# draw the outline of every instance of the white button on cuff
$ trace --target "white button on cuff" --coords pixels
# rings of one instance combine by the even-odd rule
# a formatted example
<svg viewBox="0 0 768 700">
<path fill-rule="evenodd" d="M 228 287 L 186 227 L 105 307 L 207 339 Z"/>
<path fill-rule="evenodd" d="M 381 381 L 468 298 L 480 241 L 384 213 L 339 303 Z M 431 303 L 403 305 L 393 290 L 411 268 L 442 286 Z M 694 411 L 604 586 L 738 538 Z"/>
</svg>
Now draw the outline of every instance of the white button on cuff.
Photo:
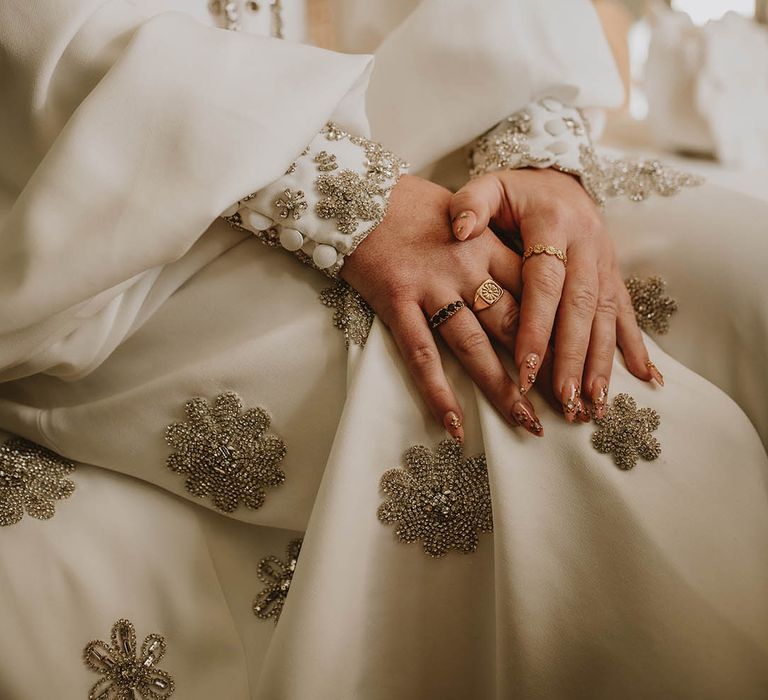
<svg viewBox="0 0 768 700">
<path fill-rule="evenodd" d="M 222 212 L 221 216 L 226 217 L 230 217 L 234 215 L 238 211 L 239 207 L 239 202 L 236 202 L 229 207 L 223 212 Z"/>
<path fill-rule="evenodd" d="M 335 264 L 337 260 L 337 250 L 331 246 L 325 244 L 317 245 L 312 255 L 312 259 L 314 263 L 318 268 L 323 269 L 329 268 Z"/>
<path fill-rule="evenodd" d="M 257 212 L 244 209 L 241 211 L 241 215 L 245 213 L 245 221 L 249 228 L 255 231 L 265 230 L 271 227 L 273 223 L 272 219 Z"/>
<path fill-rule="evenodd" d="M 551 112 L 555 112 L 560 110 L 563 106 L 560 101 L 554 98 L 550 97 L 545 97 L 539 102 L 546 109 Z"/>
<path fill-rule="evenodd" d="M 297 230 L 284 227 L 281 232 L 279 238 L 281 246 L 285 249 L 292 252 L 298 251 L 304 244 L 304 236 Z"/>
<path fill-rule="evenodd" d="M 548 121 L 544 124 L 544 128 L 546 132 L 553 136 L 558 136 L 562 134 L 566 130 L 566 126 L 564 122 L 560 119 L 553 119 Z"/>
</svg>

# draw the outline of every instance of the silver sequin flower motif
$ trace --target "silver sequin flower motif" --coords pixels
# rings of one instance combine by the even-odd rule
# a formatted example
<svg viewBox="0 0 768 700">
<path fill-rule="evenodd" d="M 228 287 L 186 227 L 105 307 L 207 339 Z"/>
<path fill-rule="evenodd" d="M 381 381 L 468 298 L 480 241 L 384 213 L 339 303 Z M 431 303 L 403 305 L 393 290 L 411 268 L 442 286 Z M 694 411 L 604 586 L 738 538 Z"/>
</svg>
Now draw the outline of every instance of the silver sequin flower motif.
<svg viewBox="0 0 768 700">
<path fill-rule="evenodd" d="M 320 295 L 321 302 L 326 306 L 333 309 L 333 324 L 344 334 L 346 349 L 352 344 L 364 346 L 366 342 L 375 316 L 373 310 L 359 294 L 344 281 L 340 281 L 334 285 L 323 290 Z"/>
<path fill-rule="evenodd" d="M 395 534 L 402 541 L 408 543 L 421 540 L 426 553 L 436 558 L 441 557 L 451 550 L 467 553 L 475 551 L 478 545 L 478 532 L 491 532 L 493 528 L 490 492 L 485 455 L 480 455 L 464 460 L 461 445 L 453 440 L 443 440 L 434 452 L 424 446 L 414 446 L 407 451 L 405 457 L 406 467 L 388 470 L 381 478 L 380 487 L 388 499 L 378 509 L 378 519 L 385 524 L 396 524 Z"/>
<path fill-rule="evenodd" d="M 628 290 L 638 325 L 643 331 L 664 334 L 669 331 L 670 319 L 674 312 L 678 309 L 677 302 L 666 294 L 666 283 L 660 276 L 655 276 L 645 279 L 633 277 L 626 280 L 625 284 Z"/>
<path fill-rule="evenodd" d="M 598 427 L 592 436 L 592 443 L 599 452 L 611 454 L 617 466 L 624 470 L 632 469 L 636 465 L 639 458 L 649 461 L 657 459 L 661 453 L 660 443 L 652 434 L 660 425 L 660 415 L 651 408 L 638 408 L 634 399 L 629 395 L 622 393 L 615 396 L 603 418 L 595 421 Z"/>
<path fill-rule="evenodd" d="M 55 513 L 54 501 L 68 498 L 75 490 L 75 482 L 65 477 L 76 469 L 74 463 L 38 445 L 20 438 L 12 438 L 0 445 L 0 526 L 12 525 L 20 521 L 26 511 L 29 516 L 40 519 L 50 519 Z"/>
<path fill-rule="evenodd" d="M 304 192 L 300 190 L 296 191 L 287 188 L 283 192 L 281 196 L 275 200 L 275 205 L 279 212 L 279 217 L 283 219 L 291 218 L 298 221 L 308 206 L 306 202 Z"/>
<path fill-rule="evenodd" d="M 361 221 L 379 223 L 384 217 L 384 206 L 375 199 L 386 196 L 386 192 L 374 179 L 363 178 L 352 170 L 344 169 L 337 174 L 325 173 L 319 175 L 315 182 L 316 189 L 324 197 L 316 203 L 315 210 L 320 219 L 337 219 L 337 229 L 342 233 L 351 235 L 356 232 Z"/>
<path fill-rule="evenodd" d="M 185 406 L 187 421 L 167 426 L 166 440 L 176 451 L 168 457 L 167 465 L 172 471 L 187 475 L 186 488 L 191 494 L 200 498 L 211 497 L 213 505 L 221 511 L 229 513 L 237 509 L 240 503 L 251 509 L 258 509 L 265 501 L 265 487 L 273 487 L 282 483 L 286 477 L 279 465 L 286 453 L 286 446 L 279 437 L 265 433 L 271 421 L 268 415 L 262 408 L 249 409 L 242 413 L 242 403 L 237 394 L 230 392 L 217 396 L 212 406 L 202 398 L 191 399 Z"/>
<path fill-rule="evenodd" d="M 137 656 L 137 642 L 135 628 L 129 620 L 120 619 L 113 625 L 111 633 L 111 645 L 101 640 L 95 640 L 88 643 L 83 654 L 84 661 L 89 668 L 102 676 L 92 688 L 89 694 L 89 700 L 136 700 L 137 696 L 145 700 L 165 700 L 173 695 L 175 688 L 173 678 L 166 672 L 155 667 L 166 653 L 165 639 L 157 634 L 151 634 L 146 637 Z"/>
<path fill-rule="evenodd" d="M 299 538 L 293 540 L 288 544 L 285 561 L 279 559 L 275 556 L 271 555 L 260 560 L 258 567 L 258 578 L 267 586 L 258 593 L 253 603 L 253 611 L 256 616 L 265 620 L 272 618 L 276 624 L 284 606 L 296 567 L 303 539 Z"/>
</svg>

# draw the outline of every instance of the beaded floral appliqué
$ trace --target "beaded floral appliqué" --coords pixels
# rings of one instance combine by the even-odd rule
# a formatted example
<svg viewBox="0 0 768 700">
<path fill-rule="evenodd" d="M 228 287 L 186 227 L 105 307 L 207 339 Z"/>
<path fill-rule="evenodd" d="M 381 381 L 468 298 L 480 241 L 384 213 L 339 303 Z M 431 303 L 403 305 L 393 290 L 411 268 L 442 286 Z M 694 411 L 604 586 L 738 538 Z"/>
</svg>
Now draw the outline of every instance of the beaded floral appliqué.
<svg viewBox="0 0 768 700">
<path fill-rule="evenodd" d="M 629 395 L 622 393 L 615 396 L 603 418 L 594 420 L 599 429 L 592 434 L 592 443 L 599 452 L 611 454 L 617 466 L 624 470 L 635 468 L 639 458 L 649 461 L 657 459 L 661 453 L 660 443 L 652 434 L 660 425 L 660 415 L 651 408 L 638 408 L 634 399 Z"/>
<path fill-rule="evenodd" d="M 305 198 L 304 192 L 300 190 L 296 191 L 289 189 L 285 189 L 280 197 L 275 200 L 275 205 L 279 212 L 280 218 L 285 219 L 291 218 L 294 220 L 299 220 L 302 214 L 308 207 Z"/>
<path fill-rule="evenodd" d="M 698 186 L 704 182 L 703 178 L 679 171 L 657 160 L 640 160 L 605 158 L 600 158 L 593 147 L 581 145 L 580 149 L 581 181 L 586 190 L 599 206 L 604 207 L 608 199 L 623 196 L 634 202 L 641 202 L 656 194 L 666 197 L 677 195 L 684 187 Z"/>
<path fill-rule="evenodd" d="M 323 304 L 333 310 L 333 323 L 344 335 L 346 348 L 349 349 L 351 344 L 365 346 L 375 315 L 371 308 L 358 292 L 342 280 L 334 285 L 323 290 L 320 295 L 320 299 Z"/>
<path fill-rule="evenodd" d="M 75 490 L 75 482 L 65 477 L 75 470 L 75 464 L 40 446 L 21 438 L 11 438 L 0 445 L 0 526 L 12 525 L 20 521 L 26 511 L 29 516 L 39 519 L 51 519 L 55 513 L 54 501 L 68 498 Z"/>
<path fill-rule="evenodd" d="M 435 452 L 421 445 L 409 449 L 405 456 L 406 467 L 388 470 L 381 478 L 380 487 L 388 499 L 378 509 L 378 519 L 385 524 L 397 524 L 395 535 L 402 541 L 408 543 L 421 540 L 426 553 L 436 558 L 443 557 L 450 549 L 466 553 L 474 552 L 478 545 L 478 532 L 491 532 L 493 528 L 491 500 L 485 455 L 480 455 L 464 460 L 461 445 L 453 440 L 445 440 L 439 443 Z"/>
<path fill-rule="evenodd" d="M 111 633 L 111 645 L 101 640 L 90 641 L 85 648 L 83 658 L 89 668 L 102 676 L 92 688 L 89 694 L 89 700 L 137 700 L 137 695 L 144 700 L 165 700 L 173 695 L 175 689 L 174 682 L 169 674 L 155 666 L 163 657 L 166 651 L 165 639 L 157 634 L 151 634 L 146 637 L 137 656 L 136 635 L 135 628 L 129 620 L 120 619 L 113 625 Z"/>
<path fill-rule="evenodd" d="M 296 567 L 303 540 L 299 538 L 288 543 L 285 562 L 272 555 L 260 559 L 258 567 L 258 578 L 267 586 L 258 593 L 253 603 L 253 611 L 256 616 L 265 620 L 272 618 L 276 624 L 284 606 Z"/>
<path fill-rule="evenodd" d="M 386 193 L 374 180 L 362 177 L 352 170 L 344 169 L 337 174 L 323 173 L 316 180 L 314 185 L 323 198 L 318 201 L 315 207 L 316 214 L 323 219 L 336 218 L 337 228 L 341 233 L 352 235 L 357 231 L 360 221 L 382 221 L 384 214 L 384 207 L 375 198 L 383 197 Z"/>
<path fill-rule="evenodd" d="M 279 465 L 286 453 L 286 446 L 280 438 L 266 432 L 271 420 L 263 408 L 254 408 L 241 413 L 243 406 L 237 394 L 229 392 L 217 396 L 212 406 L 204 399 L 196 398 L 187 402 L 185 408 L 188 421 L 169 425 L 166 431 L 166 442 L 176 450 L 168 457 L 167 465 L 172 471 L 187 475 L 186 489 L 197 498 L 212 497 L 212 504 L 221 511 L 231 513 L 241 504 L 251 509 L 259 509 L 265 500 L 265 487 L 273 487 L 282 483 L 286 477 Z"/>
<path fill-rule="evenodd" d="M 666 294 L 666 283 L 659 275 L 644 279 L 633 276 L 625 281 L 635 313 L 638 325 L 643 331 L 665 334 L 669 331 L 671 317 L 678 309 L 677 302 Z"/>
</svg>

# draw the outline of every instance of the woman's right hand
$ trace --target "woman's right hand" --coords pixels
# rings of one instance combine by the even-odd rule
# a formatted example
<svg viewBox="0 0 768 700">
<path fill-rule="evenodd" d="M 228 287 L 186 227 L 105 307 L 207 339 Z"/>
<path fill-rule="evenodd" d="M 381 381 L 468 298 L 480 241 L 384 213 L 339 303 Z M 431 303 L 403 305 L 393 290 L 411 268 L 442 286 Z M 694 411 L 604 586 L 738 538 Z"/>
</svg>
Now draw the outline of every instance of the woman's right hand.
<svg viewBox="0 0 768 700">
<path fill-rule="evenodd" d="M 459 440 L 463 439 L 463 413 L 445 376 L 433 334 L 426 319 L 448 303 L 461 299 L 468 305 L 439 326 L 438 331 L 473 380 L 504 418 L 512 425 L 521 425 L 534 435 L 543 435 L 543 429 L 528 398 L 521 395 L 517 383 L 508 374 L 490 342 L 489 333 L 513 355 L 518 321 L 518 306 L 515 298 L 520 292 L 520 258 L 501 243 L 491 231 L 468 242 L 460 242 L 453 237 L 448 210 L 451 192 L 424 179 L 405 175 L 392 190 L 386 218 L 346 260 L 340 275 L 361 294 L 391 331 L 419 390 L 437 421 Z M 492 278 L 508 291 L 490 308 L 474 313 L 469 309 L 477 289 L 487 278 Z"/>
</svg>

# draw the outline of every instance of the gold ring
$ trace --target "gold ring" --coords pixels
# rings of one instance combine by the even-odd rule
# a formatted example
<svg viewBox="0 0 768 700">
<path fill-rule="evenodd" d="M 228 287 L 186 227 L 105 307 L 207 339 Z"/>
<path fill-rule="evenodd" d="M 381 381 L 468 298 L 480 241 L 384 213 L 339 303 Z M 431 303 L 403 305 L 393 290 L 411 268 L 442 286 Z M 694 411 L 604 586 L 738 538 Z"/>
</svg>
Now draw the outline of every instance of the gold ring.
<svg viewBox="0 0 768 700">
<path fill-rule="evenodd" d="M 456 300 L 445 305 L 436 311 L 428 320 L 429 326 L 433 330 L 449 319 L 460 310 L 466 306 L 463 300 Z"/>
<path fill-rule="evenodd" d="M 556 257 L 558 259 L 563 263 L 564 267 L 567 267 L 567 256 L 565 252 L 553 246 L 549 245 L 536 244 L 528 247 L 523 254 L 523 263 L 528 260 L 531 256 L 536 255 L 544 254 Z"/>
<path fill-rule="evenodd" d="M 490 278 L 484 281 L 478 288 L 474 296 L 472 310 L 478 312 L 491 307 L 494 304 L 503 296 L 504 290 L 497 282 Z"/>
</svg>

